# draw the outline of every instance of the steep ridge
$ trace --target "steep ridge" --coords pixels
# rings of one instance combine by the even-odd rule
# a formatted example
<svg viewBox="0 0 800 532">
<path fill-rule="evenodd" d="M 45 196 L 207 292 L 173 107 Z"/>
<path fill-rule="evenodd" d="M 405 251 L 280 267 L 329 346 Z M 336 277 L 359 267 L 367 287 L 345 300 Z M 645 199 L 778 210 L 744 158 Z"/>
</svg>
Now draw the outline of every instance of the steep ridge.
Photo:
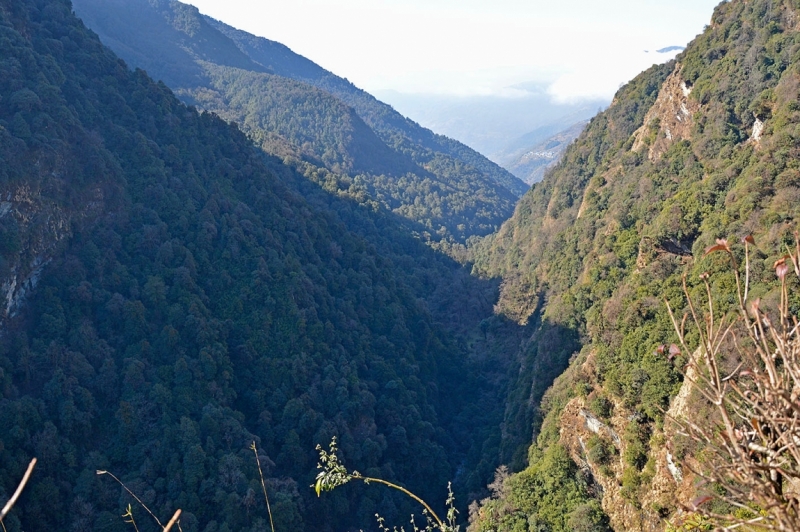
<svg viewBox="0 0 800 532">
<path fill-rule="evenodd" d="M 95 470 L 116 472 L 159 516 L 183 508 L 182 530 L 265 530 L 268 525 L 249 443 L 258 443 L 278 530 L 337 530 L 368 527 L 376 511 L 396 521 L 416 511 L 404 498 L 369 489 L 344 489 L 320 500 L 313 496 L 314 446 L 338 435 L 346 461 L 366 473 L 400 481 L 433 502 L 443 500 L 448 479 L 455 479 L 462 490 L 475 490 L 492 470 L 499 441 L 497 411 L 505 373 L 505 356 L 520 332 L 496 317 L 476 335 L 477 324 L 491 315 L 497 284 L 473 280 L 462 267 L 413 238 L 402 220 L 377 206 L 373 209 L 325 192 L 290 167 L 257 151 L 237 128 L 208 113 L 197 113 L 140 70 L 133 72 L 75 18 L 67 0 L 0 0 L 0 290 L 0 496 L 4 501 L 30 456 L 40 459 L 31 485 L 4 524 L 8 530 L 115 530 L 127 527 L 119 517 L 130 500 L 119 487 Z M 146 518 L 134 508 L 139 524 Z"/>
<path fill-rule="evenodd" d="M 347 81 L 327 71 L 305 58 L 294 53 L 282 44 L 241 31 L 209 17 L 205 17 L 208 22 L 232 39 L 248 57 L 282 76 L 303 81 L 335 95 L 354 108 L 359 115 L 371 127 L 391 146 L 396 146 L 403 151 L 418 151 L 418 144 L 429 151 L 416 155 L 418 159 L 425 161 L 434 157 L 438 151 L 478 170 L 517 196 L 523 195 L 527 190 L 527 186 L 505 170 L 465 145 L 442 135 L 438 135 L 396 112 L 393 108 Z"/>
<path fill-rule="evenodd" d="M 195 8 L 173 0 L 76 0 L 76 13 L 131 65 L 144 68 L 157 79 L 163 79 L 184 101 L 236 122 L 269 153 L 348 176 L 343 188 L 347 189 L 354 183 L 398 214 L 422 224 L 422 232 L 435 239 L 447 238 L 462 242 L 471 235 L 484 235 L 494 230 L 513 212 L 513 204 L 526 188 L 523 183 L 467 147 L 419 127 L 357 88 L 278 44 L 240 32 L 201 15 Z"/>
<path fill-rule="evenodd" d="M 205 84 L 205 70 L 196 60 L 267 74 L 270 70 L 249 59 L 236 45 L 198 18 L 195 7 L 189 5 L 161 0 L 133 3 L 122 0 L 108 0 L 103 2 L 105 9 L 88 9 L 98 5 L 79 2 L 73 3 L 74 8 L 87 26 L 100 34 L 102 41 L 132 66 L 159 75 L 155 77 L 171 87 L 195 87 Z M 141 39 L 141 30 L 145 26 L 148 31 L 148 39 Z"/>
<path fill-rule="evenodd" d="M 797 229 L 800 204 L 800 25 L 800 3 L 793 0 L 732 0 L 718 5 L 709 26 L 674 62 L 649 69 L 619 91 L 609 109 L 594 119 L 556 167 L 521 200 L 512 219 L 475 249 L 478 273 L 504 276 L 500 310 L 519 322 L 536 321 L 573 332 L 551 348 L 579 341 L 569 368 L 555 383 L 540 407 L 536 443 L 529 449 L 527 465 L 515 476 L 500 475 L 493 498 L 473 508 L 471 530 L 514 530 L 537 525 L 552 530 L 661 530 L 667 517 L 692 498 L 693 482 L 677 465 L 693 451 L 663 429 L 663 414 L 682 385 L 679 372 L 655 347 L 675 340 L 664 301 L 681 313 L 685 306 L 680 285 L 684 274 L 693 292 L 703 271 L 712 272 L 713 293 L 721 305 L 731 304 L 731 275 L 720 262 L 702 255 L 717 237 L 736 241 L 751 233 L 757 244 L 753 278 L 761 280 L 751 293 L 767 302 L 775 300 L 775 286 L 767 272 Z M 532 376 L 522 370 L 508 414 L 525 409 Z"/>
</svg>

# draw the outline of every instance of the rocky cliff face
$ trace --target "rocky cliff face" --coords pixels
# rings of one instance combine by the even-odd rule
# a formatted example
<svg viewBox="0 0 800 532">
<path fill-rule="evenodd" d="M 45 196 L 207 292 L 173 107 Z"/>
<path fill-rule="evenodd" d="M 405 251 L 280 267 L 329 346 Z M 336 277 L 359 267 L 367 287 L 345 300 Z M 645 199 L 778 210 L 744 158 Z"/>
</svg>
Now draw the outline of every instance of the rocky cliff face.
<svg viewBox="0 0 800 532">
<path fill-rule="evenodd" d="M 675 454 L 681 443 L 677 435 L 680 429 L 674 420 L 683 420 L 692 415 L 690 410 L 692 386 L 687 379 L 672 400 L 663 426 L 654 430 L 650 438 L 648 457 L 641 480 L 647 487 L 639 491 L 634 499 L 630 490 L 625 487 L 625 455 L 630 455 L 636 442 L 623 436 L 632 424 L 640 420 L 641 415 L 633 409 L 627 408 L 623 401 L 612 400 L 608 407 L 610 414 L 604 417 L 591 409 L 592 399 L 604 394 L 602 387 L 595 386 L 587 397 L 573 397 L 562 410 L 559 419 L 559 443 L 567 449 L 571 457 L 595 484 L 604 510 L 610 518 L 610 524 L 614 530 L 642 532 L 662 529 L 671 509 L 689 507 L 696 491 L 696 478 L 685 465 L 688 461 L 693 468 L 699 465 L 693 457 Z M 591 354 L 579 369 L 587 379 L 593 379 L 598 373 Z"/>
<path fill-rule="evenodd" d="M 694 115 L 699 112 L 701 107 L 699 102 L 690 98 L 692 89 L 681 77 L 681 64 L 676 64 L 673 71 L 663 84 L 655 103 L 645 117 L 643 126 L 634 135 L 634 144 L 631 150 L 638 151 L 646 148 L 649 160 L 658 160 L 672 144 L 681 140 L 691 140 L 691 134 L 694 124 Z"/>
<path fill-rule="evenodd" d="M 25 186 L 21 186 L 13 190 L 5 191 L 2 196 L 4 200 L 0 202 L 0 223 L 16 227 L 17 246 L 18 250 L 4 253 L 3 275 L 0 279 L 0 334 L 7 319 L 15 317 L 23 307 L 28 297 L 35 289 L 44 271 L 59 252 L 66 245 L 73 233 L 74 227 L 83 223 L 87 218 L 98 215 L 102 211 L 103 193 L 99 187 L 92 191 L 93 197 L 87 202 L 83 211 L 71 212 L 44 197 L 41 190 Z"/>
<path fill-rule="evenodd" d="M 0 317 L 5 318 L 13 317 L 21 306 L 27 293 L 35 287 L 43 269 L 50 260 L 52 254 L 59 241 L 69 236 L 69 222 L 62 210 L 53 205 L 43 205 L 39 203 L 39 191 L 32 191 L 26 186 L 5 194 L 5 201 L 0 202 L 0 218 L 10 218 L 18 229 L 21 237 L 21 248 L 16 257 L 6 257 L 8 273 L 0 285 L 0 297 L 4 304 Z"/>
<path fill-rule="evenodd" d="M 67 169 L 38 160 L 27 170 L 35 176 L 23 181 L 0 182 L 0 237 L 5 245 L 0 253 L 0 332 L 8 318 L 12 318 L 20 311 L 26 299 L 35 288 L 45 268 L 69 240 L 75 229 L 103 212 L 106 192 L 102 186 L 90 186 L 79 192 L 80 199 L 76 205 L 65 204 L 63 200 L 66 195 L 59 198 L 60 191 L 71 185 L 69 178 L 62 175 Z"/>
<path fill-rule="evenodd" d="M 0 15 L 6 21 L 0 29 L 0 159 L 0 329 L 8 318 L 14 316 L 37 283 L 43 271 L 78 227 L 104 211 L 111 196 L 116 197 L 121 182 L 119 168 L 104 146 L 104 141 L 97 131 L 97 109 L 89 103 L 91 96 L 84 93 L 54 60 L 40 62 L 23 35 L 36 39 L 36 51 L 64 55 L 66 45 L 72 53 L 80 49 L 79 44 L 54 30 L 63 15 L 56 5 L 47 5 L 52 27 L 49 38 L 38 37 L 21 7 L 13 2 L 0 2 Z M 5 23 L 12 19 L 18 22 L 21 33 Z M 82 122 L 80 113 L 88 113 L 93 117 Z M 103 90 L 95 84 L 93 91 Z"/>
</svg>

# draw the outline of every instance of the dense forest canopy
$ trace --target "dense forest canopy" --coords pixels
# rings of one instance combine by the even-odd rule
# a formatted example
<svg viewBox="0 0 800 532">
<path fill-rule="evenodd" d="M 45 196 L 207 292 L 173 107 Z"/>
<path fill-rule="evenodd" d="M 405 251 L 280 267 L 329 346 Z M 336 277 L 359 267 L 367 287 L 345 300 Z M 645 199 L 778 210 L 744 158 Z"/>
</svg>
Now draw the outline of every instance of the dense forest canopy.
<svg viewBox="0 0 800 532">
<path fill-rule="evenodd" d="M 76 0 L 76 13 L 114 50 L 132 66 L 145 69 L 153 78 L 162 80 L 186 102 L 238 123 L 265 151 L 299 167 L 304 174 L 322 184 L 336 181 L 338 190 L 358 199 L 365 194 L 402 216 L 420 224 L 418 232 L 431 240 L 463 243 L 469 236 L 492 233 L 511 214 L 516 200 L 527 188 L 525 184 L 481 155 L 455 141 L 432 133 L 398 114 L 392 108 L 280 44 L 242 32 L 200 14 L 194 7 L 172 0 Z M 334 180 L 319 177 L 320 171 L 338 175 Z"/>
<path fill-rule="evenodd" d="M 161 516 L 183 508 L 182 529 L 208 532 L 269 529 L 250 443 L 256 441 L 278 530 L 373 530 L 375 512 L 400 525 L 420 509 L 401 495 L 350 484 L 318 500 L 314 493 L 315 447 L 338 436 L 344 461 L 364 474 L 404 484 L 433 504 L 440 504 L 452 479 L 464 518 L 469 500 L 470 531 L 586 531 L 659 529 L 697 490 L 676 464 L 702 452 L 664 429 L 665 413 L 686 388 L 680 370 L 689 353 L 665 355 L 658 347 L 675 338 L 666 305 L 684 312 L 683 279 L 691 296 L 701 292 L 700 273 L 711 274 L 710 291 L 723 312 L 734 303 L 730 267 L 703 253 L 721 237 L 733 244 L 750 235 L 751 295 L 769 306 L 779 299 L 772 267 L 794 241 L 800 197 L 800 2 L 796 0 L 732 0 L 717 7 L 709 27 L 673 62 L 651 67 L 619 90 L 611 107 L 593 119 L 557 166 L 521 198 L 511 218 L 492 234 L 522 192 L 489 162 L 463 146 L 421 128 L 347 82 L 274 42 L 240 32 L 173 0 L 78 0 L 79 14 L 121 55 L 164 81 L 130 68 L 75 17 L 67 0 L 0 0 L 0 301 L 0 500 L 5 500 L 32 455 L 41 460 L 34 478 L 5 525 L 10 530 L 123 530 L 128 494 L 94 471 L 113 470 Z M 428 245 L 437 238 L 450 253 L 469 240 L 472 271 Z M 797 286 L 790 286 L 790 312 L 800 311 Z M 154 28 L 151 42 L 141 40 L 144 27 Z"/>
<path fill-rule="evenodd" d="M 183 531 L 266 530 L 268 520 L 250 444 L 257 443 L 278 530 L 341 530 L 373 527 L 376 511 L 398 523 L 418 509 L 405 498 L 370 489 L 348 489 L 318 500 L 310 488 L 315 474 L 315 446 L 338 436 L 345 459 L 365 473 L 403 483 L 431 501 L 444 501 L 448 481 L 453 479 L 462 504 L 485 485 L 498 462 L 503 391 L 510 360 L 524 330 L 492 314 L 498 283 L 473 278 L 465 268 L 413 237 L 415 225 L 377 203 L 327 191 L 292 167 L 259 151 L 236 126 L 180 102 L 164 84 L 155 82 L 142 70 L 132 71 L 76 19 L 67 0 L 1 0 L 0 11 L 0 288 L 4 304 L 0 313 L 0 497 L 5 501 L 31 456 L 40 459 L 32 481 L 4 526 L 9 530 L 125 530 L 121 515 L 131 498 L 97 469 L 113 471 L 160 516 L 181 508 Z"/>
</svg>

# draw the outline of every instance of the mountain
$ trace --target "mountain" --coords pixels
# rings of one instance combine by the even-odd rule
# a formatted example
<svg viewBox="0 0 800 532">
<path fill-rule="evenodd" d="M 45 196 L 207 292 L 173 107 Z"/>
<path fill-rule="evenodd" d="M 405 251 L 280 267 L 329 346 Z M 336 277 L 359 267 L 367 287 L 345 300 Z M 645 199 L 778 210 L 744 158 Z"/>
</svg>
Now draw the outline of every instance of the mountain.
<svg viewBox="0 0 800 532">
<path fill-rule="evenodd" d="M 450 157 L 479 171 L 518 197 L 525 193 L 527 187 L 507 172 L 478 153 L 461 143 L 445 136 L 435 134 L 396 112 L 392 107 L 379 101 L 371 95 L 357 88 L 353 84 L 326 71 L 305 58 L 293 53 L 281 44 L 262 38 L 256 37 L 209 18 L 204 18 L 231 38 L 254 60 L 274 68 L 279 75 L 302 81 L 329 92 L 351 106 L 366 123 L 391 146 L 408 153 L 415 154 L 424 163 L 440 154 Z M 291 61 L 291 69 L 286 59 Z"/>
<path fill-rule="evenodd" d="M 505 276 L 499 309 L 520 322 L 533 320 L 572 332 L 572 336 L 550 339 L 542 351 L 575 345 L 571 364 L 541 402 L 536 441 L 514 475 L 500 474 L 493 486 L 494 496 L 472 511 L 472 531 L 537 529 L 560 530 L 663 530 L 667 518 L 690 504 L 699 489 L 682 459 L 702 468 L 702 452 L 664 427 L 664 413 L 682 386 L 681 358 L 673 365 L 656 347 L 677 341 L 664 301 L 668 301 L 679 317 L 687 310 L 681 287 L 684 277 L 690 292 L 700 298 L 702 272 L 711 272 L 712 295 L 723 310 L 733 302 L 732 276 L 725 263 L 703 254 L 720 237 L 734 243 L 751 234 L 757 243 L 749 258 L 754 269 L 752 293 L 776 306 L 781 297 L 772 267 L 785 244 L 793 243 L 800 213 L 800 108 L 798 104 L 800 32 L 797 25 L 800 7 L 796 2 L 730 0 L 717 6 L 709 26 L 672 62 L 649 69 L 620 90 L 608 110 L 595 117 L 565 153 L 561 163 L 521 200 L 512 219 L 475 249 L 477 272 Z M 515 409 L 524 412 L 536 374 L 524 367 L 515 385 L 517 406 L 508 406 L 507 421 Z M 692 401 L 681 409 L 695 419 L 707 414 Z M 797 310 L 797 291 L 792 289 L 792 303 Z M 718 505 L 716 511 L 731 512 L 735 509 Z"/>
<path fill-rule="evenodd" d="M 529 83 L 506 88 L 507 94 L 488 96 L 462 96 L 427 94 L 408 94 L 391 91 L 381 91 L 376 94 L 399 110 L 427 127 L 456 139 L 484 154 L 505 168 L 519 155 L 518 150 L 528 148 L 542 140 L 524 141 L 519 145 L 521 138 L 535 131 L 549 131 L 549 136 L 565 129 L 577 122 L 588 120 L 609 104 L 609 100 L 597 99 L 575 102 L 558 102 L 548 92 L 548 86 L 540 83 Z"/>
<path fill-rule="evenodd" d="M 380 206 L 327 191 L 287 164 L 262 152 L 234 125 L 185 105 L 162 83 L 155 82 L 142 70 L 132 71 L 75 17 L 67 0 L 0 0 L 0 301 L 0 499 L 6 501 L 31 456 L 40 460 L 27 488 L 3 524 L 9 532 L 56 530 L 127 530 L 122 515 L 131 502 L 136 522 L 145 531 L 148 515 L 100 469 L 116 474 L 159 517 L 182 508 L 181 529 L 188 531 L 266 530 L 268 521 L 251 444 L 257 445 L 277 530 L 342 530 L 372 527 L 376 512 L 396 522 L 419 510 L 405 498 L 370 486 L 349 486 L 318 499 L 310 487 L 316 473 L 314 447 L 338 436 L 345 462 L 365 473 L 402 483 L 434 504 L 444 500 L 448 480 L 454 480 L 460 502 L 486 482 L 497 462 L 501 440 L 502 399 L 512 355 L 524 330 L 492 313 L 499 283 L 470 277 L 468 270 L 411 235 L 407 220 Z M 220 39 L 204 58 L 247 59 Z M 186 75 L 207 75 L 187 67 Z"/>
<path fill-rule="evenodd" d="M 679 372 L 688 353 L 671 362 L 657 347 L 675 341 L 665 302 L 680 315 L 687 310 L 681 287 L 702 294 L 701 274 L 711 274 L 710 291 L 723 313 L 733 302 L 728 266 L 703 252 L 719 238 L 753 237 L 751 293 L 767 307 L 782 298 L 771 269 L 795 236 L 800 205 L 799 7 L 795 1 L 732 0 L 717 7 L 709 27 L 672 62 L 650 68 L 620 90 L 607 110 L 593 118 L 542 182 L 535 184 L 496 234 L 470 241 L 474 275 L 414 235 L 423 225 L 377 195 L 379 180 L 348 173 L 389 162 L 368 155 L 385 145 L 391 164 L 418 164 L 420 145 L 402 135 L 403 122 L 378 104 L 370 117 L 355 93 L 341 95 L 280 74 L 247 50 L 245 37 L 231 38 L 193 10 L 152 0 L 166 33 L 198 37 L 164 49 L 179 76 L 195 84 L 181 90 L 182 98 L 222 99 L 218 112 L 251 119 L 247 137 L 236 125 L 182 103 L 167 86 L 126 65 L 74 16 L 67 0 L 0 0 L 0 369 L 0 498 L 5 501 L 31 456 L 40 459 L 33 479 L 4 525 L 9 530 L 123 530 L 130 495 L 97 470 L 115 472 L 160 517 L 182 508 L 182 530 L 268 530 L 251 443 L 256 442 L 278 530 L 367 530 L 376 512 L 397 523 L 419 508 L 377 486 L 349 485 L 318 499 L 310 487 L 316 474 L 314 446 L 338 435 L 345 463 L 365 473 L 399 482 L 436 504 L 453 478 L 459 501 L 483 498 L 470 507 L 470 530 L 658 530 L 698 493 L 687 462 L 702 465 L 702 451 L 665 424 L 665 411 L 679 409 L 696 419 L 706 415 Z M 274 116 L 257 111 L 262 96 L 276 113 L 296 105 L 303 113 Z M 800 306 L 796 284 L 786 294 L 792 313 Z M 309 124 L 332 120 L 330 128 L 309 127 L 309 140 L 297 145 Z M 440 150 L 438 162 L 455 165 L 456 158 Z M 137 524 L 149 517 L 133 506 Z M 253 138 L 277 153 L 258 150 Z"/>
<path fill-rule="evenodd" d="M 581 121 L 525 150 L 512 162 L 506 165 L 511 172 L 528 184 L 532 185 L 542 180 L 545 173 L 559 162 L 565 150 L 580 134 L 589 121 Z"/>
<path fill-rule="evenodd" d="M 514 176 L 462 144 L 422 128 L 368 94 L 280 44 L 242 32 L 200 14 L 196 8 L 171 0 L 76 0 L 75 11 L 100 38 L 132 66 L 142 68 L 174 90 L 186 103 L 208 110 L 240 125 L 266 152 L 301 165 L 303 172 L 320 184 L 337 183 L 338 190 L 356 197 L 360 190 L 402 216 L 420 224 L 419 232 L 431 238 L 464 242 L 469 236 L 489 234 L 511 215 L 515 201 L 528 187 Z"/>
</svg>

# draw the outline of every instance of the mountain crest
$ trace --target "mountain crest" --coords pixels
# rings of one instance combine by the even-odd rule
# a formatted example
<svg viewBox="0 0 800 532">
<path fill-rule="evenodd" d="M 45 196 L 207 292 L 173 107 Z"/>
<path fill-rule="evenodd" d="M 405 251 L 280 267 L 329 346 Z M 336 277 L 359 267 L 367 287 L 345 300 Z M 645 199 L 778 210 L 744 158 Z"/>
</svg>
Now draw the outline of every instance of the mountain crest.
<svg viewBox="0 0 800 532">
<path fill-rule="evenodd" d="M 267 152 L 295 165 L 305 174 L 322 186 L 336 186 L 338 193 L 379 204 L 410 221 L 417 233 L 435 241 L 463 244 L 470 237 L 492 233 L 513 211 L 514 201 L 528 189 L 523 182 L 468 147 L 423 128 L 352 84 L 276 42 L 257 37 L 200 14 L 196 8 L 174 0 L 74 0 L 75 10 L 101 39 L 132 66 L 143 68 L 154 77 L 162 80 L 185 102 L 236 123 Z"/>
</svg>

